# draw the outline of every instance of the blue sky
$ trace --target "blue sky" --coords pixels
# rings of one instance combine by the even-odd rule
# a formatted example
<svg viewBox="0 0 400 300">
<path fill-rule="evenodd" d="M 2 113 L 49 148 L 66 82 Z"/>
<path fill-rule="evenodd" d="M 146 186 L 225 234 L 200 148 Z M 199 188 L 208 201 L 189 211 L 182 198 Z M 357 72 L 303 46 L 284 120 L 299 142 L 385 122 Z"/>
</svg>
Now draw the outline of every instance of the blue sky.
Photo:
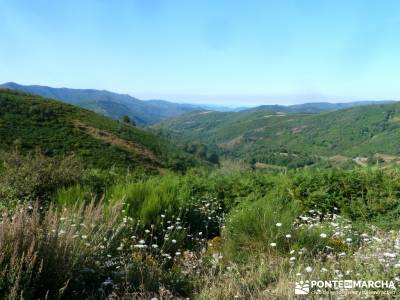
<svg viewBox="0 0 400 300">
<path fill-rule="evenodd" d="M 285 104 L 320 101 L 342 102 L 354 100 L 377 99 L 400 99 L 400 1 L 336 0 L 294 0 L 256 1 L 134 0 L 57 0 L 0 0 L 0 82 L 13 81 L 24 84 L 39 84 L 60 87 L 105 89 L 129 94 L 141 98 L 153 98 L 230 105 L 249 105 L 273 103 Z"/>
</svg>

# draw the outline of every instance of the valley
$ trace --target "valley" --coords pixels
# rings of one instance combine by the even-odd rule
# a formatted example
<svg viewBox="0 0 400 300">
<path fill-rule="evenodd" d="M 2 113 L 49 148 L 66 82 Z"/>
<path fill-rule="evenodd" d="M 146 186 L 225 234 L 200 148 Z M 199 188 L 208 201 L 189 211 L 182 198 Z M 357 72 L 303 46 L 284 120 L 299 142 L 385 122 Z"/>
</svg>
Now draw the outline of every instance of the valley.
<svg viewBox="0 0 400 300">
<path fill-rule="evenodd" d="M 398 103 L 370 104 L 331 111 L 313 112 L 285 112 L 260 109 L 235 112 L 198 111 L 189 113 L 142 128 L 136 127 L 128 118 L 116 120 L 77 106 L 15 90 L 0 89 L 0 210 L 3 216 L 0 226 L 0 297 L 11 299 L 23 295 L 28 299 L 37 299 L 46 295 L 53 299 L 281 299 L 295 299 L 294 284 L 299 280 L 357 278 L 373 281 L 384 279 L 398 282 L 400 187 L 398 140 L 400 133 L 400 107 Z"/>
<path fill-rule="evenodd" d="M 400 66 L 400 2 L 366 0 L 194 1 L 138 0 L 130 1 L 80 0 L 0 1 L 0 300 L 400 300 L 400 86 L 398 82 Z"/>
<path fill-rule="evenodd" d="M 227 158 L 240 158 L 248 162 L 272 164 L 284 166 L 301 167 L 307 165 L 328 165 L 333 162 L 354 162 L 353 158 L 360 157 L 371 163 L 376 163 L 376 157 L 381 162 L 391 163 L 398 159 L 399 150 L 397 142 L 400 136 L 400 125 L 397 121 L 400 108 L 399 104 L 381 104 L 349 108 L 337 111 L 307 114 L 297 113 L 267 112 L 269 111 L 227 113 L 211 112 L 207 114 L 199 113 L 192 113 L 152 126 L 165 136 L 183 138 L 183 143 L 191 143 L 197 141 L 208 144 L 220 155 Z"/>
</svg>

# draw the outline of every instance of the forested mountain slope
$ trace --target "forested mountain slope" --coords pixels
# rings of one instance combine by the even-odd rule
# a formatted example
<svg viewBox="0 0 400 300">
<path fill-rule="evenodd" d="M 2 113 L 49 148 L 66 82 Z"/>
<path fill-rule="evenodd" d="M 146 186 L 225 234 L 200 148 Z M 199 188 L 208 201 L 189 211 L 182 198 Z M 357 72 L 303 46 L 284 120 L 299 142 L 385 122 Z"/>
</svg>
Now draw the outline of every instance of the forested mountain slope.
<svg viewBox="0 0 400 300">
<path fill-rule="evenodd" d="M 160 124 L 154 127 L 169 137 L 182 137 L 186 143 L 201 142 L 213 147 L 221 154 L 231 157 L 264 163 L 284 165 L 296 161 L 302 164 L 311 164 L 314 160 L 336 158 L 373 157 L 382 154 L 386 159 L 395 160 L 400 152 L 400 103 L 392 104 L 363 106 L 330 112 L 324 112 L 316 114 L 291 114 L 279 112 L 274 113 L 262 111 L 229 112 L 225 113 L 209 112 L 192 113 Z"/>
<path fill-rule="evenodd" d="M 115 119 L 119 119 L 124 116 L 128 116 L 139 125 L 144 125 L 153 124 L 163 120 L 201 109 L 200 107 L 188 104 L 182 104 L 161 100 L 151 100 L 143 101 L 128 95 L 115 93 L 103 90 L 86 89 L 55 88 L 44 86 L 35 85 L 27 86 L 11 82 L 0 85 L 0 88 L 4 88 L 16 90 L 28 93 L 58 100 L 85 108 Z"/>
<path fill-rule="evenodd" d="M 0 94 L 0 149 L 8 151 L 17 148 L 23 152 L 38 149 L 48 156 L 64 155 L 72 152 L 81 157 L 83 162 L 87 165 L 99 167 L 110 167 L 114 165 L 125 168 L 139 167 L 162 168 L 183 163 L 185 155 L 168 142 L 150 133 L 126 123 L 119 122 L 97 114 L 88 110 L 41 97 L 14 91 L 1 89 Z"/>
</svg>

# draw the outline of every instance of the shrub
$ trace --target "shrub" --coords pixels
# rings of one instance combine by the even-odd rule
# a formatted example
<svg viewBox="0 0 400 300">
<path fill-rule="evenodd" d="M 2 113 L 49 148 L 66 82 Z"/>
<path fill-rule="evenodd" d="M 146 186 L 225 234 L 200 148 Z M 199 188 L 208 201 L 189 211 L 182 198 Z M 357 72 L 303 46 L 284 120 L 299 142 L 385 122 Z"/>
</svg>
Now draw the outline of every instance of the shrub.
<svg viewBox="0 0 400 300">
<path fill-rule="evenodd" d="M 37 151 L 24 156 L 17 152 L 7 153 L 3 153 L 3 169 L 0 175 L 0 199 L 10 204 L 22 201 L 35 201 L 39 200 L 43 202 L 49 200 L 51 195 L 60 187 L 71 185 L 79 180 L 82 174 L 83 170 L 79 160 L 73 155 L 67 156 L 60 158 L 55 158 L 46 157 Z"/>
<path fill-rule="evenodd" d="M 285 236 L 289 234 L 293 235 L 293 223 L 295 219 L 299 214 L 299 207 L 294 203 L 283 203 L 276 199 L 263 198 L 259 200 L 251 202 L 244 202 L 231 212 L 227 219 L 225 232 L 226 246 L 226 250 L 228 255 L 233 258 L 246 258 L 247 255 L 269 251 L 272 249 L 276 249 L 285 253 L 289 248 L 289 242 L 292 242 Z M 275 243 L 277 248 L 271 247 L 271 243 Z M 238 257 L 237 254 L 243 254 Z"/>
</svg>

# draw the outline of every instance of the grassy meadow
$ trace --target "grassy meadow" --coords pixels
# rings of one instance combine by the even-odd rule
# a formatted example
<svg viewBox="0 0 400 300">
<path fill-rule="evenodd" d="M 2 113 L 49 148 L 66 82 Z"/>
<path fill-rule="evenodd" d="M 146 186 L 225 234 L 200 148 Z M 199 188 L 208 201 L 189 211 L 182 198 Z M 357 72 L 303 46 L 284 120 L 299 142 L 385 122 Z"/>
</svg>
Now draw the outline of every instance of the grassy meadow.
<svg viewBox="0 0 400 300">
<path fill-rule="evenodd" d="M 27 154 L 12 152 L 3 154 L 0 175 L 1 220 L 0 227 L 0 299 L 289 299 L 294 298 L 294 282 L 313 278 L 326 279 L 352 279 L 356 278 L 400 281 L 400 247 L 399 224 L 400 170 L 370 167 L 347 170 L 340 169 L 254 170 L 243 163 L 223 162 L 219 168 L 203 167 L 193 168 L 183 174 L 165 170 L 161 176 L 138 170 L 96 169 L 85 167 L 77 157 L 65 156 L 54 159 L 38 152 Z M 395 297 L 387 294 L 386 299 Z"/>
</svg>

